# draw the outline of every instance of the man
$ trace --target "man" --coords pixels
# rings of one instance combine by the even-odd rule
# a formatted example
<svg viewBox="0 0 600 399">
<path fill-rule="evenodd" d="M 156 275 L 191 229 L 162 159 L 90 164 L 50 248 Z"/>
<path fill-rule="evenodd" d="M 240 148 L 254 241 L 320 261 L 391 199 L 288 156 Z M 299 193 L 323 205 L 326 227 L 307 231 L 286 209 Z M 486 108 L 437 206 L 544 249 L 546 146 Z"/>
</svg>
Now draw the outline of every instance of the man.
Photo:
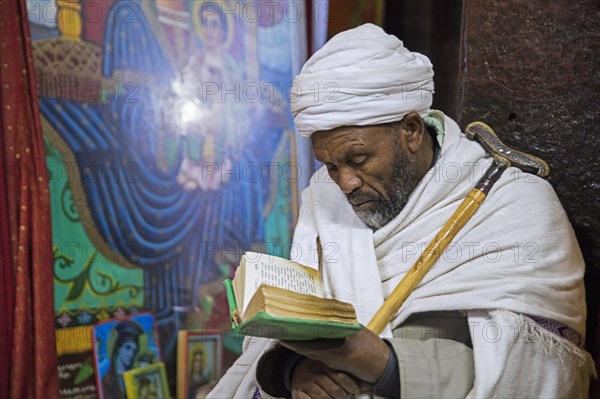
<svg viewBox="0 0 600 399">
<path fill-rule="evenodd" d="M 257 339 L 247 340 L 246 351 L 213 392 L 212 397 L 249 397 L 257 383 L 262 397 L 345 398 L 366 389 L 382 397 L 586 397 L 593 364 L 589 355 L 582 348 L 585 319 L 583 278 L 584 264 L 571 227 L 551 187 L 545 181 L 510 167 L 495 185 L 485 201 L 403 305 L 380 338 L 366 328 L 345 340 L 275 343 Z M 317 267 L 309 249 L 319 240 L 323 249 L 321 268 L 328 296 L 354 304 L 359 321 L 366 325 L 439 229 L 447 221 L 492 161 L 478 143 L 467 140 L 453 120 L 432 109 L 433 71 L 428 58 L 403 48 L 402 42 L 370 23 L 335 36 L 306 63 L 295 82 L 299 99 L 291 105 L 297 128 L 301 135 L 311 138 L 316 158 L 324 164 L 302 195 L 302 208 L 293 240 L 303 249 L 300 262 Z M 316 101 L 313 88 L 333 84 L 336 92 L 333 101 Z"/>
</svg>

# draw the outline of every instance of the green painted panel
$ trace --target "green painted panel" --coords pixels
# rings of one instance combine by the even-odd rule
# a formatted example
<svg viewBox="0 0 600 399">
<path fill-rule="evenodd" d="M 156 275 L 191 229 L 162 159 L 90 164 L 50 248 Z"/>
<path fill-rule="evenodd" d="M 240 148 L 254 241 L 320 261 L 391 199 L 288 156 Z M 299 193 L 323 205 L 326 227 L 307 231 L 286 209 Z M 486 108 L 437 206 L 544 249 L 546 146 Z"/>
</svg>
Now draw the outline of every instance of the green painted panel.
<svg viewBox="0 0 600 399">
<path fill-rule="evenodd" d="M 87 314 L 105 313 L 121 308 L 142 307 L 144 303 L 144 280 L 143 269 L 120 266 L 101 255 L 84 229 L 72 197 L 70 184 L 76 165 L 66 165 L 58 150 L 45 138 L 45 144 L 49 178 L 51 209 L 54 265 L 54 297 L 56 314 L 67 313 L 73 316 L 85 310 Z M 68 316 L 58 323 L 73 325 Z M 92 320 L 86 317 L 77 324 L 84 324 Z"/>
</svg>

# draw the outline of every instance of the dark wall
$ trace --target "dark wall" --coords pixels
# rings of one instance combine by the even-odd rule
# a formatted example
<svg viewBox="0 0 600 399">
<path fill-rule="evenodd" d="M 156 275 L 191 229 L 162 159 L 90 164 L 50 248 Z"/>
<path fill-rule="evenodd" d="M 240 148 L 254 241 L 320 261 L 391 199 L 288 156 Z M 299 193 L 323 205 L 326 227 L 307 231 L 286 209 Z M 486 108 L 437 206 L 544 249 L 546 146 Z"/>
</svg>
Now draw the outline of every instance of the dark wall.
<svg viewBox="0 0 600 399">
<path fill-rule="evenodd" d="M 516 1 L 467 1 L 463 4 L 460 75 L 458 109 L 461 127 L 474 120 L 484 120 L 493 127 L 507 144 L 542 157 L 550 163 L 552 169 L 550 179 L 572 222 L 587 265 L 586 283 L 588 300 L 588 350 L 599 352 L 594 340 L 597 325 L 600 284 L 600 131 L 600 31 L 599 27 L 600 5 L 599 1 L 546 1 L 538 0 Z"/>
<path fill-rule="evenodd" d="M 384 27 L 387 32 L 400 38 L 408 49 L 419 52 L 428 56 L 434 66 L 435 76 L 434 75 L 435 91 L 433 108 L 441 110 L 453 118 L 457 118 L 456 95 L 458 88 L 458 75 L 461 23 L 462 0 L 387 0 L 385 10 Z"/>
</svg>

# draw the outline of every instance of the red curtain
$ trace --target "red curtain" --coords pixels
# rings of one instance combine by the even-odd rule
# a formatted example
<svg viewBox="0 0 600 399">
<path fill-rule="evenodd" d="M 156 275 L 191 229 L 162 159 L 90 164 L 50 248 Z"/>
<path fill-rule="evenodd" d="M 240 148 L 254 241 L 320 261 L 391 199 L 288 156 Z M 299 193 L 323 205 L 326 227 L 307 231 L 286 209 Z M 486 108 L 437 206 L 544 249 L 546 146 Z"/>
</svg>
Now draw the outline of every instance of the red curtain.
<svg viewBox="0 0 600 399">
<path fill-rule="evenodd" d="M 48 184 L 32 62 L 29 27 L 24 0 L 0 0 L 0 144 L 0 256 L 1 262 L 0 279 L 0 398 L 58 398 L 59 392 L 53 310 L 53 267 Z"/>
</svg>

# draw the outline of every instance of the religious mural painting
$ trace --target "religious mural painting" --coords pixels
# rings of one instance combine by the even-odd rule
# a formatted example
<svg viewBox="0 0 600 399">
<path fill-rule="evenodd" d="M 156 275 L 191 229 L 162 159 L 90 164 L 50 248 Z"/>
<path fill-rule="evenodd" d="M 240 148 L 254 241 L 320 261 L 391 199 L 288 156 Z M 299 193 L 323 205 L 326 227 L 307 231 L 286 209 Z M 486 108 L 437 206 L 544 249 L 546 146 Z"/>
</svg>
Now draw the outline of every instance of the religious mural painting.
<svg viewBox="0 0 600 399">
<path fill-rule="evenodd" d="M 108 319 L 151 310 L 156 318 L 169 375 L 173 377 L 178 329 L 226 326 L 229 319 L 222 279 L 230 276 L 245 250 L 257 250 L 285 256 L 290 252 L 291 231 L 297 214 L 300 180 L 308 175 L 304 158 L 305 150 L 295 141 L 289 108 L 291 81 L 301 60 L 293 48 L 303 47 L 301 2 L 174 0 L 64 0 L 27 0 L 42 124 L 45 137 L 50 184 L 52 213 L 56 327 L 60 329 L 89 325 Z"/>
<path fill-rule="evenodd" d="M 151 313 L 141 313 L 130 317 L 106 320 L 95 325 L 93 329 L 94 357 L 98 395 L 99 399 L 126 398 L 126 372 L 136 369 L 143 368 L 161 361 L 161 355 L 159 343 L 156 334 L 156 323 Z"/>
</svg>

